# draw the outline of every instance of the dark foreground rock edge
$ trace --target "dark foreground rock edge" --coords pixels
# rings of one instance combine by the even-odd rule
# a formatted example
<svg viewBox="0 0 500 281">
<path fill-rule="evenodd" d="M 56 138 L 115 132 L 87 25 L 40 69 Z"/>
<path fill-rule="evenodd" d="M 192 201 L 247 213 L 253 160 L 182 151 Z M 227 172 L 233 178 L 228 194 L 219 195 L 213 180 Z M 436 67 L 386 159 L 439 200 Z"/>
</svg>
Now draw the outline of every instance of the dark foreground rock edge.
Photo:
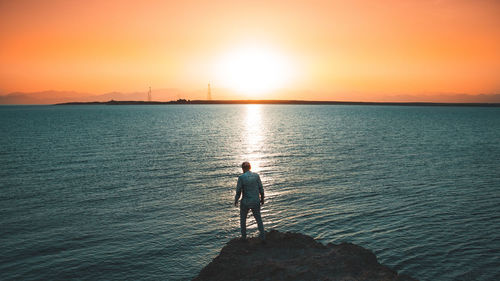
<svg viewBox="0 0 500 281">
<path fill-rule="evenodd" d="M 216 258 L 201 270 L 198 276 L 193 279 L 197 281 L 202 280 L 401 280 L 417 280 L 406 275 L 400 274 L 384 265 L 378 263 L 376 256 L 369 250 L 351 243 L 342 243 L 338 245 L 330 244 L 324 245 L 316 241 L 312 237 L 298 233 L 288 232 L 284 233 L 274 230 L 267 233 L 266 242 L 262 243 L 258 238 L 251 238 L 245 241 L 236 238 L 229 241 Z"/>
</svg>

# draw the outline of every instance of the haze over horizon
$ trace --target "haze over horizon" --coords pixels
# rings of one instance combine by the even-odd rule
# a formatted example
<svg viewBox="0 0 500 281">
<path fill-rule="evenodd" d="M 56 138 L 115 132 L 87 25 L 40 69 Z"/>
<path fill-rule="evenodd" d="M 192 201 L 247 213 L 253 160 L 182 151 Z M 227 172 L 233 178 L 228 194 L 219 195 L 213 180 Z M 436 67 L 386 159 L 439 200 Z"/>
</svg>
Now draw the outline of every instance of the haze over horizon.
<svg viewBox="0 0 500 281">
<path fill-rule="evenodd" d="M 192 99 L 205 99 L 207 83 L 211 82 L 213 99 L 260 99 L 422 102 L 500 102 L 500 2 L 492 0 L 356 1 L 213 1 L 143 1 L 139 2 L 119 1 L 69 1 L 51 0 L 42 2 L 22 0 L 0 2 L 0 103 L 43 103 L 140 98 L 144 100 L 148 86 L 153 87 L 153 100 Z"/>
</svg>

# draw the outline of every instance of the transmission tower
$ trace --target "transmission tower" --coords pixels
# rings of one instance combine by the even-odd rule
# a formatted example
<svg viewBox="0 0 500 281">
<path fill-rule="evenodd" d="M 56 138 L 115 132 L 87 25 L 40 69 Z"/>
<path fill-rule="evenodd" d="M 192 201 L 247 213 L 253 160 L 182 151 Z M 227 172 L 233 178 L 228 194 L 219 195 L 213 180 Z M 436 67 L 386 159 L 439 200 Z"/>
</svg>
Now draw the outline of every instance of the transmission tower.
<svg viewBox="0 0 500 281">
<path fill-rule="evenodd" d="M 208 83 L 208 89 L 207 96 L 207 100 L 212 100 L 211 91 L 210 83 Z"/>
<path fill-rule="evenodd" d="M 151 102 L 152 99 L 151 94 L 151 87 L 149 87 L 148 96 L 148 102 Z"/>
</svg>

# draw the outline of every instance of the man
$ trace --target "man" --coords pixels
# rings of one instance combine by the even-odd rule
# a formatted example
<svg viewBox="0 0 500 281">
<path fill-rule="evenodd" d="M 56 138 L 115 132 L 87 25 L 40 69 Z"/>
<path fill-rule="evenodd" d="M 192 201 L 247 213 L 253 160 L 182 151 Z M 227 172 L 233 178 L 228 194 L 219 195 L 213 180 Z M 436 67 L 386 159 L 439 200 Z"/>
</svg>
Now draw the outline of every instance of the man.
<svg viewBox="0 0 500 281">
<path fill-rule="evenodd" d="M 260 234 L 259 236 L 263 241 L 265 238 L 265 234 L 260 212 L 260 205 L 264 205 L 264 192 L 261 180 L 258 174 L 250 171 L 251 167 L 250 162 L 243 162 L 242 165 L 243 174 L 238 177 L 235 200 L 234 204 L 237 206 L 241 193 L 243 192 L 242 199 L 240 205 L 240 223 L 242 239 L 246 239 L 246 220 L 249 209 L 251 209 L 254 217 L 257 223 Z M 260 200 L 258 199 L 260 194 Z"/>
</svg>

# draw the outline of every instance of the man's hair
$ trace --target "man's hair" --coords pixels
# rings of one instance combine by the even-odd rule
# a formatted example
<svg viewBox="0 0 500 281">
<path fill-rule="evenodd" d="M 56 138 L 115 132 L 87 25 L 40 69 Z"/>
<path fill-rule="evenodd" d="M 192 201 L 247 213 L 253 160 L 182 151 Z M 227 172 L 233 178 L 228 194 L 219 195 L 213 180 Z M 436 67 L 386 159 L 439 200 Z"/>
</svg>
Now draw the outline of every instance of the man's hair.
<svg viewBox="0 0 500 281">
<path fill-rule="evenodd" d="M 251 168 L 251 166 L 249 162 L 245 161 L 246 162 L 243 162 L 241 166 L 242 168 L 242 169 L 246 170 L 250 170 Z"/>
</svg>

